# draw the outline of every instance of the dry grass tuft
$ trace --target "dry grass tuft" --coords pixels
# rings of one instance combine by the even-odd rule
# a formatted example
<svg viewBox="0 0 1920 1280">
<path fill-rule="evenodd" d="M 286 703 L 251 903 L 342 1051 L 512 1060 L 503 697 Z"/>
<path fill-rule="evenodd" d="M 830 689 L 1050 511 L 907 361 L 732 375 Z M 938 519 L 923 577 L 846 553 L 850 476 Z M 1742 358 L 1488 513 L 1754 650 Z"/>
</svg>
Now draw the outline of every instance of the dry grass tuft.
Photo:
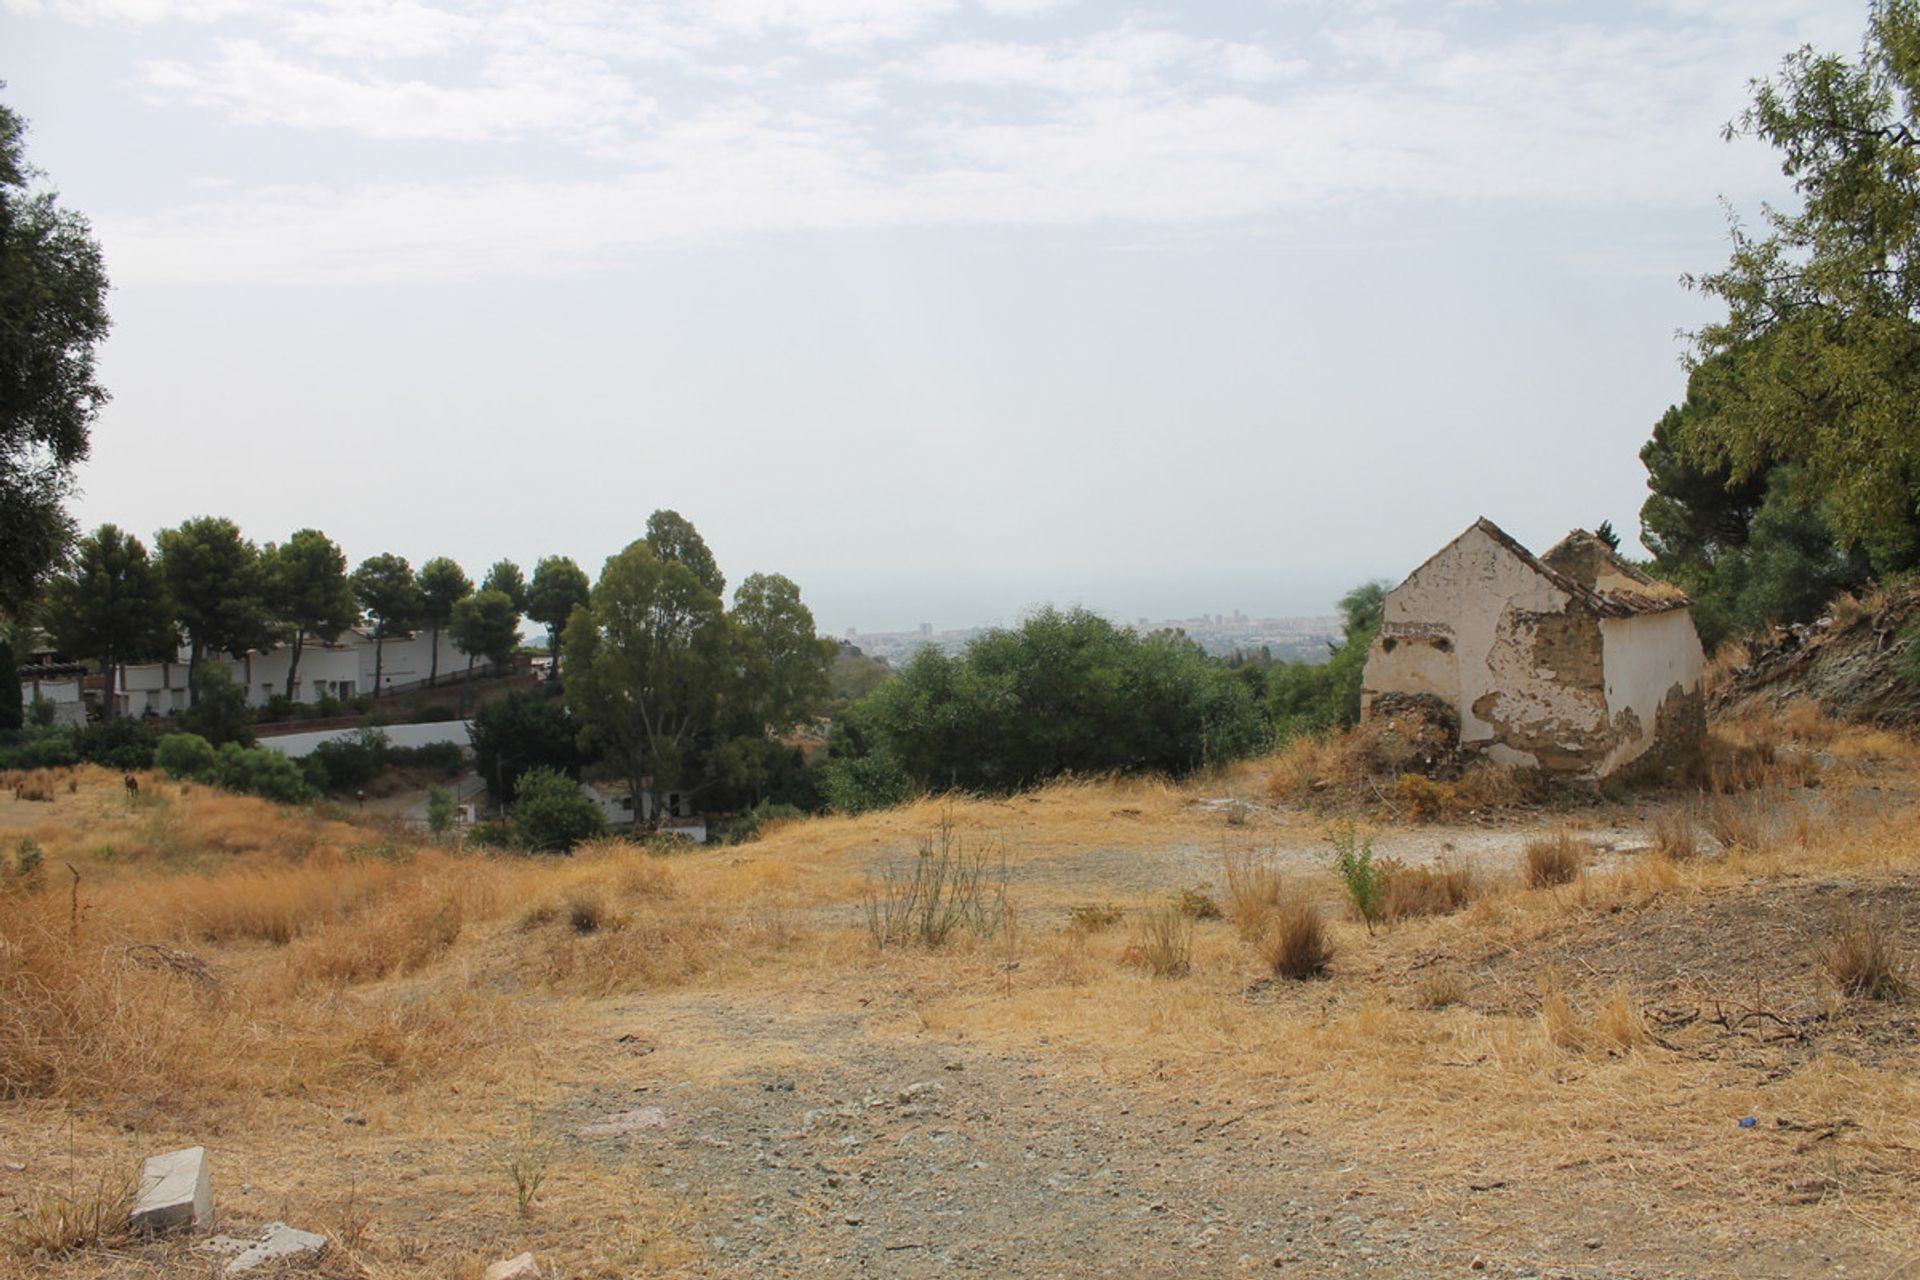
<svg viewBox="0 0 1920 1280">
<path fill-rule="evenodd" d="M 1192 971 L 1193 920 L 1181 911 L 1177 903 L 1167 903 L 1147 910 L 1143 915 L 1138 936 L 1125 952 L 1124 959 L 1159 977 L 1183 978 Z"/>
<path fill-rule="evenodd" d="M 1267 780 L 1267 792 L 1272 799 L 1304 808 L 1345 797 L 1364 783 L 1368 771 L 1363 748 L 1356 734 L 1350 731 L 1324 735 L 1302 734 L 1288 741 L 1275 756 Z"/>
<path fill-rule="evenodd" d="M 1124 916 L 1123 908 L 1112 904 L 1080 904 L 1070 908 L 1068 912 L 1068 928 L 1082 934 L 1102 932 L 1118 924 Z"/>
<path fill-rule="evenodd" d="M 1468 906 L 1475 895 L 1475 882 L 1470 868 L 1463 865 L 1409 866 L 1395 859 L 1384 859 L 1377 865 L 1382 885 L 1381 917 L 1389 921 L 1454 913 Z"/>
<path fill-rule="evenodd" d="M 1649 828 L 1655 852 L 1660 856 L 1674 862 L 1684 861 L 1695 857 L 1699 852 L 1699 834 L 1694 811 L 1690 806 L 1679 805 L 1655 812 Z"/>
<path fill-rule="evenodd" d="M 128 1235 L 128 1215 L 135 1195 L 135 1179 L 128 1173 L 103 1170 L 83 1181 L 70 1167 L 66 1186 L 34 1186 L 16 1199 L 12 1212 L 0 1224 L 0 1240 L 9 1254 L 30 1259 L 54 1259 L 78 1250 L 112 1245 Z"/>
<path fill-rule="evenodd" d="M 1422 978 L 1416 990 L 1415 999 L 1418 1006 L 1425 1009 L 1435 1010 L 1464 1003 L 1469 993 L 1470 985 L 1467 975 L 1460 968 L 1449 966 L 1431 971 Z"/>
<path fill-rule="evenodd" d="M 1284 885 L 1274 853 L 1248 849 L 1223 853 L 1223 870 L 1227 893 L 1226 913 L 1243 939 L 1255 940 L 1264 932 L 1273 911 L 1280 901 Z"/>
<path fill-rule="evenodd" d="M 1532 841 L 1525 847 L 1523 869 L 1524 881 L 1529 888 L 1548 888 L 1573 882 L 1580 874 L 1592 849 L 1587 842 L 1577 840 L 1564 829 L 1552 838 Z"/>
<path fill-rule="evenodd" d="M 1885 920 L 1850 907 L 1838 916 L 1816 947 L 1819 965 L 1840 992 L 1849 997 L 1880 1000 L 1901 998 L 1909 989 L 1907 967 L 1901 955 L 1897 933 Z"/>
<path fill-rule="evenodd" d="M 1567 995 L 1558 972 L 1550 971 L 1541 978 L 1540 1024 L 1549 1043 L 1567 1052 L 1627 1052 L 1648 1043 L 1649 1036 L 1643 1015 L 1629 988 L 1623 983 L 1613 987 L 1595 1014 L 1590 1018 L 1582 1015 Z"/>
<path fill-rule="evenodd" d="M 1287 896 L 1273 911 L 1257 945 L 1261 958 L 1275 976 L 1296 979 L 1307 979 L 1324 973 L 1334 953 L 1324 918 L 1317 904 L 1298 894 Z"/>
</svg>

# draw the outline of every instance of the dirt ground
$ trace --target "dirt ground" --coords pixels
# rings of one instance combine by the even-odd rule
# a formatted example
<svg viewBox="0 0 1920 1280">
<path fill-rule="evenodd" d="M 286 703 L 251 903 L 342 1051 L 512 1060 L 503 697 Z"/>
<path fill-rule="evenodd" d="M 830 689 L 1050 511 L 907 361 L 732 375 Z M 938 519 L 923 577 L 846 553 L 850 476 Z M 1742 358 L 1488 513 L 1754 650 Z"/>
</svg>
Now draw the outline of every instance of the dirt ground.
<svg viewBox="0 0 1920 1280">
<path fill-rule="evenodd" d="M 1876 1277 L 1920 1276 L 1919 1002 L 1835 1000 L 1809 958 L 1827 921 L 1848 904 L 1889 921 L 1904 955 L 1920 954 L 1920 884 L 1906 792 L 1887 792 L 1848 817 L 1864 835 L 1856 852 L 1710 856 L 1643 884 L 1659 803 L 1528 813 L 1502 821 L 1373 831 L 1376 854 L 1510 877 L 1528 842 L 1569 830 L 1595 848 L 1586 878 L 1550 891 L 1501 890 L 1463 913 L 1369 930 L 1340 920 L 1331 973 L 1308 983 L 1273 979 L 1224 920 L 1195 925 L 1191 976 L 1158 979 L 1129 964 L 1134 918 L 1092 934 L 1066 927 L 1072 906 L 1113 902 L 1131 913 L 1184 889 L 1221 895 L 1225 853 L 1262 850 L 1332 907 L 1325 817 L 1261 805 L 1254 774 L 1186 789 L 1105 784 L 789 828 L 756 845 L 670 857 L 686 910 L 710 883 L 762 942 L 672 982 L 581 984 L 604 939 L 524 917 L 468 933 L 435 969 L 320 1000 L 383 999 L 396 1017 L 452 986 L 498 999 L 472 1054 L 406 1086 L 313 1081 L 247 1100 L 17 1098 L 0 1104 L 0 1200 L 23 1212 L 35 1189 L 135 1165 L 138 1155 L 198 1141 L 209 1148 L 223 1230 L 283 1219 L 329 1235 L 324 1276 L 476 1276 L 488 1262 L 530 1248 L 548 1276 L 1123 1276 Z M 876 952 L 866 937 L 858 887 L 913 852 L 943 815 L 981 847 L 1004 850 L 1017 929 L 946 953 Z M 1 1261 L 58 1280 L 214 1274 L 203 1240 L 118 1241 L 60 1257 Z M 1541 1031 L 1547 983 L 1583 1018 L 1619 989 L 1631 990 L 1646 1038 L 1622 1049 L 1555 1047 Z M 532 947 L 571 949 L 567 978 L 542 985 L 527 972 Z M 48 807 L 0 799 L 0 829 L 46 831 Z M 1458 975 L 1455 996 L 1437 1004 L 1425 993 L 1436 971 Z M 1829 815 L 1830 798 L 1802 793 L 1779 802 Z M 271 947 L 229 955 L 228 966 L 275 963 Z"/>
</svg>

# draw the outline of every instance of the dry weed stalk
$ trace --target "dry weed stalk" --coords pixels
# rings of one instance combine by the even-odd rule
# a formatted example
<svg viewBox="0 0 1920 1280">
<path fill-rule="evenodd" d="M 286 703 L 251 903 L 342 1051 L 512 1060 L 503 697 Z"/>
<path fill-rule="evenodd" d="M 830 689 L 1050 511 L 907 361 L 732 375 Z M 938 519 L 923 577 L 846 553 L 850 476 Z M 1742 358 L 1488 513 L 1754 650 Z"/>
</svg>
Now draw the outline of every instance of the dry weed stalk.
<svg viewBox="0 0 1920 1280">
<path fill-rule="evenodd" d="M 1127 958 L 1158 977 L 1183 978 L 1192 971 L 1193 922 L 1176 903 L 1167 903 L 1144 910 L 1138 936 L 1127 950 Z"/>
</svg>

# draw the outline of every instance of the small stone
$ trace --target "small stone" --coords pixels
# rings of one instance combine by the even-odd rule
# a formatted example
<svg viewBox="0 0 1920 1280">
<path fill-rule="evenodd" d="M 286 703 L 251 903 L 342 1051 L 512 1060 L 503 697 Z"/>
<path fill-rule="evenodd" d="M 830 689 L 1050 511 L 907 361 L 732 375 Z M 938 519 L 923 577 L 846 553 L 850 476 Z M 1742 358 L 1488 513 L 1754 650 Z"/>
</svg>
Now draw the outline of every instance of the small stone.
<svg viewBox="0 0 1920 1280">
<path fill-rule="evenodd" d="M 863 1221 L 861 1217 L 853 1215 L 847 1215 L 844 1219 L 845 1224 L 849 1226 L 856 1227 L 861 1226 Z"/>
<path fill-rule="evenodd" d="M 26 1164 L 16 1161 L 6 1161 L 2 1167 L 9 1172 L 24 1172 L 26 1168 Z"/>
<path fill-rule="evenodd" d="M 318 1258 L 328 1247 L 328 1238 L 319 1234 L 296 1229 L 283 1222 L 273 1222 L 263 1229 L 258 1240 L 250 1244 L 226 1264 L 223 1272 L 230 1274 L 241 1272 L 269 1263 L 305 1257 Z"/>
<path fill-rule="evenodd" d="M 137 1230 L 157 1232 L 204 1225 L 211 1219 L 213 1211 L 209 1171 L 204 1147 L 196 1146 L 152 1157 L 144 1162 L 138 1193 L 129 1217 L 130 1225 Z"/>
<path fill-rule="evenodd" d="M 1476 1255 L 1469 1264 L 1469 1269 L 1476 1272 L 1485 1270 L 1487 1266 L 1485 1259 Z"/>
<path fill-rule="evenodd" d="M 356 1110 L 350 1110 L 340 1114 L 339 1118 L 342 1123 L 353 1126 L 365 1127 L 368 1121 L 364 1113 Z"/>
<path fill-rule="evenodd" d="M 497 1262 L 488 1267 L 482 1280 L 539 1280 L 541 1272 L 531 1251 Z"/>
<path fill-rule="evenodd" d="M 901 1104 L 910 1104 L 945 1092 L 944 1086 L 932 1081 L 913 1082 L 898 1092 L 897 1101 Z"/>
<path fill-rule="evenodd" d="M 1601 1240 L 1597 1238 L 1588 1238 L 1583 1242 L 1583 1246 L 1589 1250 L 1598 1250 L 1601 1246 Z"/>
</svg>

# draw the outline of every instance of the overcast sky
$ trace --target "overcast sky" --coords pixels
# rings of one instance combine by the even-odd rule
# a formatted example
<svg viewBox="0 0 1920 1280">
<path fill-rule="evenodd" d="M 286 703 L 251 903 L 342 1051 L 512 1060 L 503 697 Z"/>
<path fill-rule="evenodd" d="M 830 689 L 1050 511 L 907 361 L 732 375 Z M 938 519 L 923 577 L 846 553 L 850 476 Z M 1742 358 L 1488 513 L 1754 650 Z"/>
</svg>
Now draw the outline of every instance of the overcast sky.
<svg viewBox="0 0 1920 1280">
<path fill-rule="evenodd" d="M 1011 622 L 1036 602 L 1083 603 L 1126 619 L 1224 611 L 1319 613 L 1356 580 L 1399 576 L 1483 513 L 1535 548 L 1605 518 L 1632 532 L 1645 485 L 1636 450 L 1684 385 L 1679 336 L 1709 313 L 1677 278 L 1726 259 L 1725 201 L 1747 216 L 1787 191 L 1771 152 L 1719 136 L 1759 77 L 1799 44 L 1857 50 L 1865 4 L 1739 0 L 1626 3 L 1326 3 L 1298 0 L 1142 5 L 1065 0 L 530 0 L 0 0 L 3 100 L 30 119 L 29 156 L 100 235 L 115 288 L 101 371 L 115 398 L 97 423 L 78 516 L 148 534 L 194 514 L 227 514 L 261 542 L 316 525 L 350 554 L 454 555 L 477 577 L 493 558 L 571 554 L 593 573 L 663 506 L 696 522 L 732 579 L 773 570 L 797 579 L 825 631 Z"/>
</svg>

